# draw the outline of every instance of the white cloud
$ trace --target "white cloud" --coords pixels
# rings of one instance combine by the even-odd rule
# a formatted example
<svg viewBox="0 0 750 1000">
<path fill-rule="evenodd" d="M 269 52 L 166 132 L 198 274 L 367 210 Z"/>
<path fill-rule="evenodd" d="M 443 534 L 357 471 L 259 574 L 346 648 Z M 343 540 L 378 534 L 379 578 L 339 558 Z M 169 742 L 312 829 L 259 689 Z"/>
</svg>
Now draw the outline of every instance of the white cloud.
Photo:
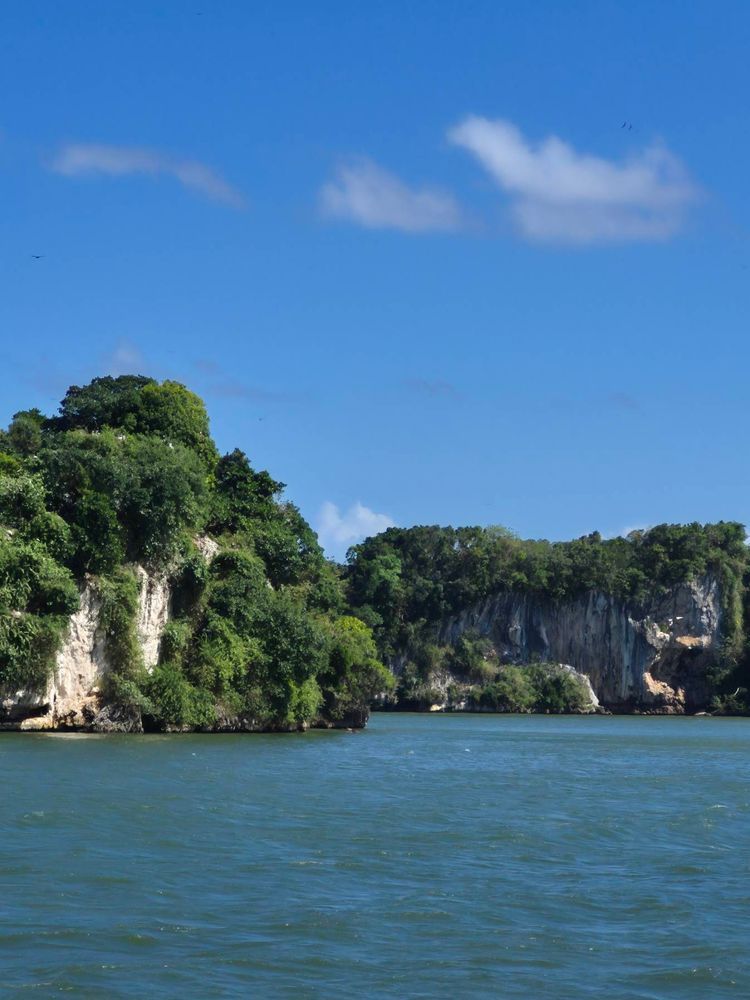
<svg viewBox="0 0 750 1000">
<path fill-rule="evenodd" d="M 675 234 L 682 224 L 686 207 L 697 198 L 697 192 L 679 161 L 662 145 L 652 145 L 620 163 L 581 153 L 557 137 L 551 135 L 534 146 L 511 122 L 471 116 L 449 131 L 449 140 L 473 154 L 511 199 L 511 210 L 520 233 L 531 241 L 577 244 L 663 240 Z"/>
<path fill-rule="evenodd" d="M 336 504 L 326 500 L 319 511 L 316 527 L 320 543 L 329 555 L 340 558 L 344 556 L 348 547 L 367 537 L 382 532 L 396 523 L 387 515 L 374 512 L 359 502 L 354 503 L 343 513 Z"/>
<path fill-rule="evenodd" d="M 144 356 L 137 346 L 126 340 L 120 340 L 112 352 L 107 355 L 102 359 L 103 369 L 108 375 L 117 376 L 128 374 L 140 374 L 147 366 Z"/>
<path fill-rule="evenodd" d="M 412 233 L 456 230 L 462 226 L 462 215 L 459 205 L 451 195 L 436 188 L 410 188 L 394 175 L 368 160 L 359 160 L 339 167 L 335 178 L 320 190 L 320 207 L 326 215 L 358 223 L 368 228 L 390 228 Z"/>
<path fill-rule="evenodd" d="M 51 167 L 53 171 L 66 176 L 102 175 L 117 177 L 132 175 L 158 176 L 162 175 L 171 176 L 185 187 L 212 200 L 223 202 L 236 208 L 242 208 L 245 203 L 243 196 L 208 166 L 196 161 L 177 159 L 159 151 L 146 148 L 92 144 L 69 144 L 62 148 L 52 162 Z"/>
</svg>

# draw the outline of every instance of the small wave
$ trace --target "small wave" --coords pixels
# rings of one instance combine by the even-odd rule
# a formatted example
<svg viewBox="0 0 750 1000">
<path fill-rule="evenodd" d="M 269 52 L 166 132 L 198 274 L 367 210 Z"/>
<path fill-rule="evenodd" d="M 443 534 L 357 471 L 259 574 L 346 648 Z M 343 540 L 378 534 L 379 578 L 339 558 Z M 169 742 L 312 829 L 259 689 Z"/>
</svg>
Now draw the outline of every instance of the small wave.
<svg viewBox="0 0 750 1000">
<path fill-rule="evenodd" d="M 681 875 L 692 875 L 701 876 L 707 874 L 707 869 L 703 866 L 687 864 L 679 864 L 671 866 L 669 870 L 670 874 Z"/>
<path fill-rule="evenodd" d="M 158 939 L 151 935 L 134 932 L 128 932 L 121 936 L 125 943 L 133 945 L 137 947 L 150 947 L 159 944 Z"/>
</svg>

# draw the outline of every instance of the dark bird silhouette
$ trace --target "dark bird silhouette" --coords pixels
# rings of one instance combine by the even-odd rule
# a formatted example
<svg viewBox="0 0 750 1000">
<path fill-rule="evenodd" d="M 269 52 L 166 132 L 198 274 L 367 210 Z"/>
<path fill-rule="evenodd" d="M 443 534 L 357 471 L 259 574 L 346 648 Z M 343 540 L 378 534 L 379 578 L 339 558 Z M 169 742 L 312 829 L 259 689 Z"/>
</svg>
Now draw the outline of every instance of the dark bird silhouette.
<svg viewBox="0 0 750 1000">
<path fill-rule="evenodd" d="M 37 259 L 42 259 L 44 255 L 42 255 L 32 254 L 31 256 L 33 260 L 34 259 L 39 260 Z"/>
</svg>

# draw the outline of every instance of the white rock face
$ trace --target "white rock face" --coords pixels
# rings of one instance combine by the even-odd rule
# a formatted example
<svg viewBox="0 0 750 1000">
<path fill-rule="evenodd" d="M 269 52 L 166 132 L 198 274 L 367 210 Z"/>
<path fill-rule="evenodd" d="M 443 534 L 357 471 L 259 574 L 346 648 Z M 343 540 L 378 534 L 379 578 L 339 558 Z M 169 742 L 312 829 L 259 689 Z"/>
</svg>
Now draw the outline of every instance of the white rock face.
<svg viewBox="0 0 750 1000">
<path fill-rule="evenodd" d="M 0 691 L 0 723 L 5 727 L 20 728 L 25 730 L 91 726 L 96 717 L 95 729 L 122 727 L 119 720 L 96 715 L 102 707 L 99 697 L 103 679 L 111 668 L 107 656 L 105 638 L 99 626 L 101 602 L 94 586 L 89 582 L 81 589 L 79 610 L 71 617 L 67 635 L 56 658 L 54 670 L 45 690 Z M 158 662 L 161 639 L 171 612 L 171 590 L 166 575 L 151 574 L 139 564 L 135 568 L 139 586 L 139 601 L 136 620 L 136 629 L 146 668 L 151 672 Z M 207 536 L 198 536 L 193 541 L 205 561 L 209 564 L 219 551 L 219 545 Z"/>
<path fill-rule="evenodd" d="M 4 700 L 3 707 L 9 715 L 21 717 L 20 728 L 24 730 L 51 729 L 58 725 L 85 725 L 84 709 L 93 709 L 97 700 L 99 682 L 107 667 L 104 639 L 98 628 L 100 601 L 94 588 L 88 583 L 81 592 L 79 610 L 71 616 L 68 633 L 57 656 L 54 670 L 43 693 L 19 691 L 12 697 Z"/>
<path fill-rule="evenodd" d="M 91 726 L 96 717 L 95 728 L 118 728 L 118 721 L 96 715 L 102 707 L 99 696 L 103 680 L 111 668 L 107 657 L 105 636 L 99 626 L 101 602 L 93 584 L 87 582 L 81 591 L 79 610 L 71 616 L 68 632 L 57 655 L 54 670 L 44 690 L 0 691 L 0 722 L 3 726 L 28 730 Z M 136 620 L 136 629 L 146 668 L 151 672 L 158 662 L 162 635 L 171 613 L 171 590 L 166 575 L 151 574 L 140 565 L 134 567 L 139 586 L 139 601 Z M 193 541 L 205 561 L 209 564 L 219 551 L 219 545 L 207 536 L 198 536 Z"/>
<path fill-rule="evenodd" d="M 441 644 L 454 644 L 467 630 L 491 639 L 501 661 L 508 663 L 529 663 L 535 659 L 569 665 L 573 670 L 587 677 L 596 698 L 607 707 L 682 712 L 702 700 L 706 667 L 717 652 L 720 641 L 721 599 L 719 581 L 711 575 L 675 587 L 665 595 L 640 606 L 594 590 L 564 602 L 510 592 L 498 594 L 442 623 L 436 639 Z"/>
<path fill-rule="evenodd" d="M 143 567 L 137 566 L 136 570 L 140 589 L 137 628 L 138 638 L 143 651 L 144 664 L 150 672 L 158 662 L 161 637 L 170 614 L 170 589 L 167 579 L 162 576 L 150 576 Z"/>
<path fill-rule="evenodd" d="M 57 655 L 54 670 L 44 691 L 19 691 L 6 693 L 1 702 L 3 716 L 12 725 L 24 730 L 54 729 L 60 727 L 82 727 L 90 725 L 100 707 L 99 695 L 102 682 L 110 667 L 107 657 L 105 636 L 99 626 L 101 602 L 94 586 L 88 582 L 81 591 L 79 610 L 71 616 L 68 633 Z M 170 613 L 170 591 L 167 579 L 162 576 L 150 575 L 143 567 L 135 566 L 140 588 L 136 627 L 146 666 L 151 671 L 158 661 L 160 641 Z"/>
<path fill-rule="evenodd" d="M 83 724 L 82 710 L 84 706 L 95 702 L 101 677 L 108 669 L 104 637 L 98 627 L 99 613 L 101 603 L 95 589 L 87 584 L 81 595 L 81 605 L 79 611 L 71 617 L 68 635 L 57 657 L 55 669 L 48 686 L 48 700 L 55 722 L 66 721 L 70 724 Z"/>
<path fill-rule="evenodd" d="M 196 547 L 206 561 L 209 565 L 218 553 L 220 548 L 219 544 L 208 536 L 204 535 L 200 536 L 196 536 L 193 540 Z"/>
</svg>

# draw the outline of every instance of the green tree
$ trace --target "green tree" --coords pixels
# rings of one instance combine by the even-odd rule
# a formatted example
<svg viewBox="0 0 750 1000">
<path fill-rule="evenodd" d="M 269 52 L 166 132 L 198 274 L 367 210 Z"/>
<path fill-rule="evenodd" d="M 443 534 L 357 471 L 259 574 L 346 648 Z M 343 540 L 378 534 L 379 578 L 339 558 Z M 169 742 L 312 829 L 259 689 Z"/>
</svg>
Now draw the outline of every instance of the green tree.
<svg viewBox="0 0 750 1000">
<path fill-rule="evenodd" d="M 115 377 L 109 376 L 96 378 L 84 386 L 70 386 L 60 406 L 60 416 L 49 422 L 55 427 L 67 430 L 80 429 L 88 431 L 98 431 L 105 427 L 120 428 L 134 433 L 138 429 L 142 405 L 142 391 L 145 386 L 155 384 L 153 379 L 140 375 L 123 375 Z"/>
<path fill-rule="evenodd" d="M 72 530 L 75 543 L 75 554 L 74 563 L 79 573 L 92 573 L 99 574 L 111 572 L 122 562 L 125 556 L 125 548 L 122 529 L 111 501 L 104 493 L 88 492 L 83 494 L 76 506 L 75 517 Z"/>
<path fill-rule="evenodd" d="M 28 456 L 38 452 L 42 442 L 42 429 L 46 418 L 37 408 L 19 412 L 15 414 L 7 432 L 8 442 L 12 450 L 22 456 Z"/>
<path fill-rule="evenodd" d="M 284 490 L 284 484 L 273 480 L 267 472 L 255 472 L 251 467 L 247 457 L 241 450 L 237 449 L 219 458 L 215 474 L 215 493 L 210 521 L 211 530 L 218 532 L 236 532 L 244 529 L 255 519 L 272 519 L 275 512 L 274 499 Z"/>
<path fill-rule="evenodd" d="M 329 642 L 328 665 L 322 670 L 319 680 L 326 711 L 326 717 L 335 721 L 346 720 L 360 723 L 369 706 L 377 696 L 391 691 L 394 686 L 393 676 L 379 660 L 372 631 L 360 620 L 351 616 L 344 616 L 329 624 Z"/>
<path fill-rule="evenodd" d="M 172 381 L 166 381 L 160 384 L 150 382 L 144 385 L 140 392 L 138 417 L 135 428 L 138 433 L 157 436 L 168 442 L 179 443 L 195 452 L 210 466 L 214 466 L 219 456 L 210 435 L 208 416 L 202 400 L 182 384 Z"/>
</svg>

